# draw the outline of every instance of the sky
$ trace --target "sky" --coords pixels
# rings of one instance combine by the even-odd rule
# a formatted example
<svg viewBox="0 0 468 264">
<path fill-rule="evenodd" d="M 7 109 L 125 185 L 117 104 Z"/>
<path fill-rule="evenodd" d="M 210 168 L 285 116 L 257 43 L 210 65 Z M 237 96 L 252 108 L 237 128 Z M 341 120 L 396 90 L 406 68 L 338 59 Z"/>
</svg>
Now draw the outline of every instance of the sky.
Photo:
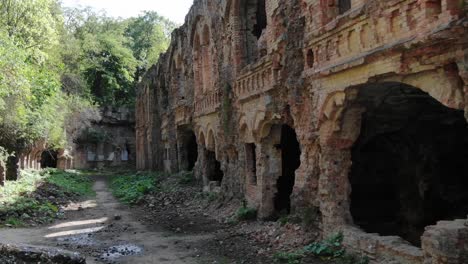
<svg viewBox="0 0 468 264">
<path fill-rule="evenodd" d="M 126 18 L 139 15 L 142 11 L 147 10 L 155 11 L 159 14 L 179 24 L 183 24 L 185 17 L 189 10 L 194 0 L 62 0 L 63 5 L 66 7 L 84 7 L 89 6 L 99 10 L 105 10 L 109 16 Z"/>
</svg>

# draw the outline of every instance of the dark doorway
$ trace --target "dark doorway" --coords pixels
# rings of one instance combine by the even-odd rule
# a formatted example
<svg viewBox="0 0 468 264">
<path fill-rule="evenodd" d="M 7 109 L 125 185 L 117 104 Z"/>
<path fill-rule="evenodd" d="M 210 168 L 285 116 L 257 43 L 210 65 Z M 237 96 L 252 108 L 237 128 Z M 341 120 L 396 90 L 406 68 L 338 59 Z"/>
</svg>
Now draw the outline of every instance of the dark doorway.
<svg viewBox="0 0 468 264">
<path fill-rule="evenodd" d="M 297 139 L 297 136 L 294 130 L 290 127 L 284 124 L 281 129 L 281 141 L 280 145 L 281 149 L 282 175 L 278 178 L 277 183 L 277 192 L 274 201 L 275 209 L 279 214 L 285 213 L 289 214 L 291 207 L 291 202 L 290 197 L 292 193 L 295 182 L 295 171 L 299 168 L 300 164 L 300 157 L 301 153 L 300 149 L 300 145 Z"/>
<path fill-rule="evenodd" d="M 267 24 L 267 16 L 266 11 L 265 0 L 257 0 L 257 5 L 255 15 L 256 21 L 255 19 L 255 24 L 253 28 L 253 35 L 258 39 L 261 37 L 262 31 L 266 28 Z"/>
<path fill-rule="evenodd" d="M 197 161 L 198 157 L 198 148 L 196 140 L 196 137 L 193 131 L 192 130 L 189 134 L 186 144 L 187 157 L 188 165 L 188 170 L 191 171 L 194 169 L 196 161 Z"/>
<path fill-rule="evenodd" d="M 221 165 L 219 161 L 217 160 L 216 159 L 216 155 L 214 151 L 212 151 L 206 150 L 206 159 L 207 173 L 207 177 L 210 182 L 215 181 L 221 183 L 223 179 L 223 173 L 221 169 Z"/>
<path fill-rule="evenodd" d="M 342 14 L 351 9 L 351 0 L 339 0 L 338 2 L 339 10 L 339 14 Z"/>
<path fill-rule="evenodd" d="M 45 150 L 47 151 L 43 151 L 41 155 L 41 168 L 57 168 L 57 152 L 53 150 Z"/>
<path fill-rule="evenodd" d="M 367 109 L 362 116 L 361 133 L 352 150 L 352 168 L 349 176 L 352 187 L 351 202 L 351 212 L 355 223 L 368 232 L 384 235 L 398 235 L 415 245 L 420 245 L 420 238 L 426 226 L 434 224 L 440 220 L 449 220 L 457 218 L 466 218 L 468 210 L 468 128 L 463 111 L 448 108 L 441 104 L 426 93 L 416 88 L 400 84 L 384 84 L 361 88 L 358 102 Z"/>
<path fill-rule="evenodd" d="M 198 148 L 195 134 L 190 128 L 184 127 L 178 127 L 178 145 L 177 152 L 179 163 L 179 170 L 186 171 L 192 171 L 198 158 Z"/>
<path fill-rule="evenodd" d="M 247 143 L 249 144 L 245 144 L 245 151 L 246 161 L 245 159 L 246 167 L 246 175 L 248 178 L 249 183 L 253 185 L 257 185 L 257 169 L 256 164 L 257 160 L 256 155 L 256 145 L 253 143 Z"/>
</svg>

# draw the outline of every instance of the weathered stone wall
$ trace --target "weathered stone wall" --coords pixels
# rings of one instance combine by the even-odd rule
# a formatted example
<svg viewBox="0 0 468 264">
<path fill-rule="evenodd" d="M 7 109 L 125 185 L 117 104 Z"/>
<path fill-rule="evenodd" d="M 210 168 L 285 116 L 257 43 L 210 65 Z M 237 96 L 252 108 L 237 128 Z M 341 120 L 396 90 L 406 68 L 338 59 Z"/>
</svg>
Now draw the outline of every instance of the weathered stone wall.
<svg viewBox="0 0 468 264">
<path fill-rule="evenodd" d="M 134 167 L 136 151 L 135 142 L 135 132 L 134 128 L 135 122 L 135 115 L 134 111 L 124 107 L 119 108 L 103 107 L 101 111 L 102 118 L 99 122 L 92 124 L 88 131 L 88 137 L 81 138 L 71 155 L 68 151 L 62 150 L 57 153 L 58 159 L 57 167 L 62 168 L 89 169 L 93 168 L 114 167 Z"/>
<path fill-rule="evenodd" d="M 245 198 L 251 206 L 257 208 L 260 218 L 276 217 L 282 209 L 292 213 L 313 212 L 325 235 L 340 229 L 347 234 L 348 244 L 377 258 L 393 258 L 404 263 L 459 263 L 454 261 L 428 260 L 434 247 L 426 246 L 420 249 L 398 239 L 368 234 L 355 226 L 351 211 L 351 186 L 349 176 L 352 165 L 352 150 L 361 132 L 362 115 L 367 111 L 361 91 L 373 86 L 410 87 L 424 92 L 448 108 L 463 110 L 468 118 L 468 64 L 466 2 L 455 0 L 338 1 L 298 0 L 285 1 L 271 0 L 196 0 L 188 15 L 184 25 L 173 32 L 171 45 L 158 64 L 148 71 L 138 90 L 136 121 L 137 169 L 175 172 L 186 169 L 185 153 L 191 151 L 185 141 L 188 131 L 196 135 L 198 159 L 193 170 L 208 191 L 220 191 L 227 197 Z M 299 168 L 294 168 L 295 161 L 284 155 L 295 140 L 300 145 Z M 440 236 L 424 235 L 423 246 L 440 240 Z M 290 144 L 285 141 L 287 128 L 295 130 Z M 286 205 L 277 199 L 284 188 Z M 285 177 L 290 170 L 294 166 L 293 179 Z M 467 238 L 462 235 L 456 241 Z"/>
</svg>

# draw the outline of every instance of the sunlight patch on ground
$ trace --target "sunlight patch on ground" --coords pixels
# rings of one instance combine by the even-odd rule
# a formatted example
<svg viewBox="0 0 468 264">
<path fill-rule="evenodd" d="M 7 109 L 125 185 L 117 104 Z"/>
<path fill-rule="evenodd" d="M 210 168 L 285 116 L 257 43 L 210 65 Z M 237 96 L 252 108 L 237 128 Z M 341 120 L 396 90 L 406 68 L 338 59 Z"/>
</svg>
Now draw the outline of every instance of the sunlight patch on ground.
<svg viewBox="0 0 468 264">
<path fill-rule="evenodd" d="M 71 203 L 64 208 L 64 211 L 77 211 L 82 209 L 93 208 L 97 207 L 97 201 L 95 200 L 89 200 L 78 203 Z"/>
<path fill-rule="evenodd" d="M 89 233 L 93 233 L 101 230 L 105 227 L 102 226 L 100 227 L 89 228 L 73 230 L 60 232 L 48 234 L 49 235 L 43 236 L 46 238 L 53 238 L 65 236 L 70 236 L 75 235 Z"/>
<path fill-rule="evenodd" d="M 57 229 L 71 227 L 86 225 L 90 225 L 103 223 L 107 221 L 108 221 L 108 217 L 102 217 L 104 218 L 95 219 L 83 220 L 79 221 L 75 221 L 67 222 L 59 224 L 49 227 L 49 229 Z"/>
</svg>

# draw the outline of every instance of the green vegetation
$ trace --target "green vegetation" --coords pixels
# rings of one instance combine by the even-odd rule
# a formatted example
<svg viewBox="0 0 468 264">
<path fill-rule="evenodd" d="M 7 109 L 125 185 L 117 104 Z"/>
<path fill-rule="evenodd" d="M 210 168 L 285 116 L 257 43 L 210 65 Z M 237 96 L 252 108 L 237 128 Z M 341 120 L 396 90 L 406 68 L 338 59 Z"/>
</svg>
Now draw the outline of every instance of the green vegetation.
<svg viewBox="0 0 468 264">
<path fill-rule="evenodd" d="M 76 198 L 82 196 L 91 196 L 95 193 L 92 190 L 92 182 L 87 176 L 80 172 L 74 171 L 60 171 L 53 169 L 39 171 L 22 171 L 20 180 L 14 181 L 7 181 L 4 187 L 0 187 L 0 226 L 5 225 L 14 227 L 23 226 L 28 222 L 32 221 L 42 223 L 48 222 L 60 214 L 59 207 L 62 202 L 66 202 L 70 199 Z"/>
<path fill-rule="evenodd" d="M 166 50 L 169 44 L 171 31 L 175 28 L 175 24 L 153 12 L 146 12 L 138 17 L 124 20 L 109 17 L 105 14 L 96 12 L 89 8 L 82 9 L 64 9 L 63 14 L 65 21 L 62 41 L 65 48 L 61 51 L 65 62 L 62 79 L 66 85 L 66 92 L 91 96 L 93 100 L 102 105 L 130 105 L 134 103 L 135 97 L 135 86 L 145 71 L 159 59 L 160 54 Z"/>
<path fill-rule="evenodd" d="M 48 169 L 40 172 L 46 177 L 46 182 L 53 184 L 59 187 L 64 192 L 76 194 L 82 196 L 92 196 L 95 194 L 92 188 L 92 181 L 86 176 L 87 174 L 80 172 L 81 173 L 75 172 L 66 172 L 54 169 Z"/>
<path fill-rule="evenodd" d="M 217 200 L 219 197 L 218 193 L 214 192 L 201 192 L 197 194 L 198 196 L 198 198 L 200 198 L 209 202 L 213 202 Z"/>
<path fill-rule="evenodd" d="M 276 263 L 300 264 L 304 258 L 309 257 L 314 257 L 319 258 L 323 260 L 338 264 L 369 264 L 369 259 L 365 256 L 360 256 L 362 255 L 347 252 L 343 245 L 343 241 L 344 237 L 342 233 L 337 233 L 322 241 L 315 242 L 307 246 L 300 250 L 293 252 L 278 252 L 274 255 Z"/>
<path fill-rule="evenodd" d="M 284 252 L 278 252 L 274 254 L 274 258 L 276 263 L 298 264 L 300 264 L 302 259 L 304 256 L 304 255 L 298 252 L 290 252 L 292 253 Z"/>
<path fill-rule="evenodd" d="M 158 181 L 161 175 L 161 173 L 149 172 L 134 174 L 136 173 L 124 173 L 113 177 L 110 186 L 114 195 L 120 200 L 125 203 L 130 204 L 134 204 L 138 202 L 143 196 L 157 190 L 158 185 Z"/>
<path fill-rule="evenodd" d="M 179 178 L 178 183 L 184 185 L 188 185 L 193 184 L 196 180 L 194 176 L 193 171 L 184 171 L 177 174 L 177 175 Z"/>
<path fill-rule="evenodd" d="M 71 147 L 93 122 L 100 120 L 98 106 L 109 105 L 118 106 L 134 104 L 135 99 L 135 88 L 143 73 L 158 60 L 160 54 L 166 50 L 169 44 L 171 31 L 175 28 L 175 24 L 153 12 L 147 12 L 138 17 L 123 20 L 111 18 L 103 13 L 96 12 L 89 8 L 79 9 L 62 8 L 59 0 L 0 0 L 0 162 L 4 163 L 8 156 L 18 154 L 40 142 L 46 143 L 48 148 L 55 149 Z"/>
<path fill-rule="evenodd" d="M 251 208 L 247 206 L 247 202 L 245 201 L 243 201 L 243 203 L 242 207 L 239 208 L 236 213 L 236 217 L 237 219 L 242 221 L 249 220 L 255 220 L 257 216 L 257 211 L 255 208 Z"/>
<path fill-rule="evenodd" d="M 318 257 L 329 259 L 337 258 L 341 257 L 345 254 L 345 250 L 342 244 L 344 237 L 342 233 L 338 233 L 322 241 L 313 243 L 305 247 L 304 250 Z"/>
</svg>

